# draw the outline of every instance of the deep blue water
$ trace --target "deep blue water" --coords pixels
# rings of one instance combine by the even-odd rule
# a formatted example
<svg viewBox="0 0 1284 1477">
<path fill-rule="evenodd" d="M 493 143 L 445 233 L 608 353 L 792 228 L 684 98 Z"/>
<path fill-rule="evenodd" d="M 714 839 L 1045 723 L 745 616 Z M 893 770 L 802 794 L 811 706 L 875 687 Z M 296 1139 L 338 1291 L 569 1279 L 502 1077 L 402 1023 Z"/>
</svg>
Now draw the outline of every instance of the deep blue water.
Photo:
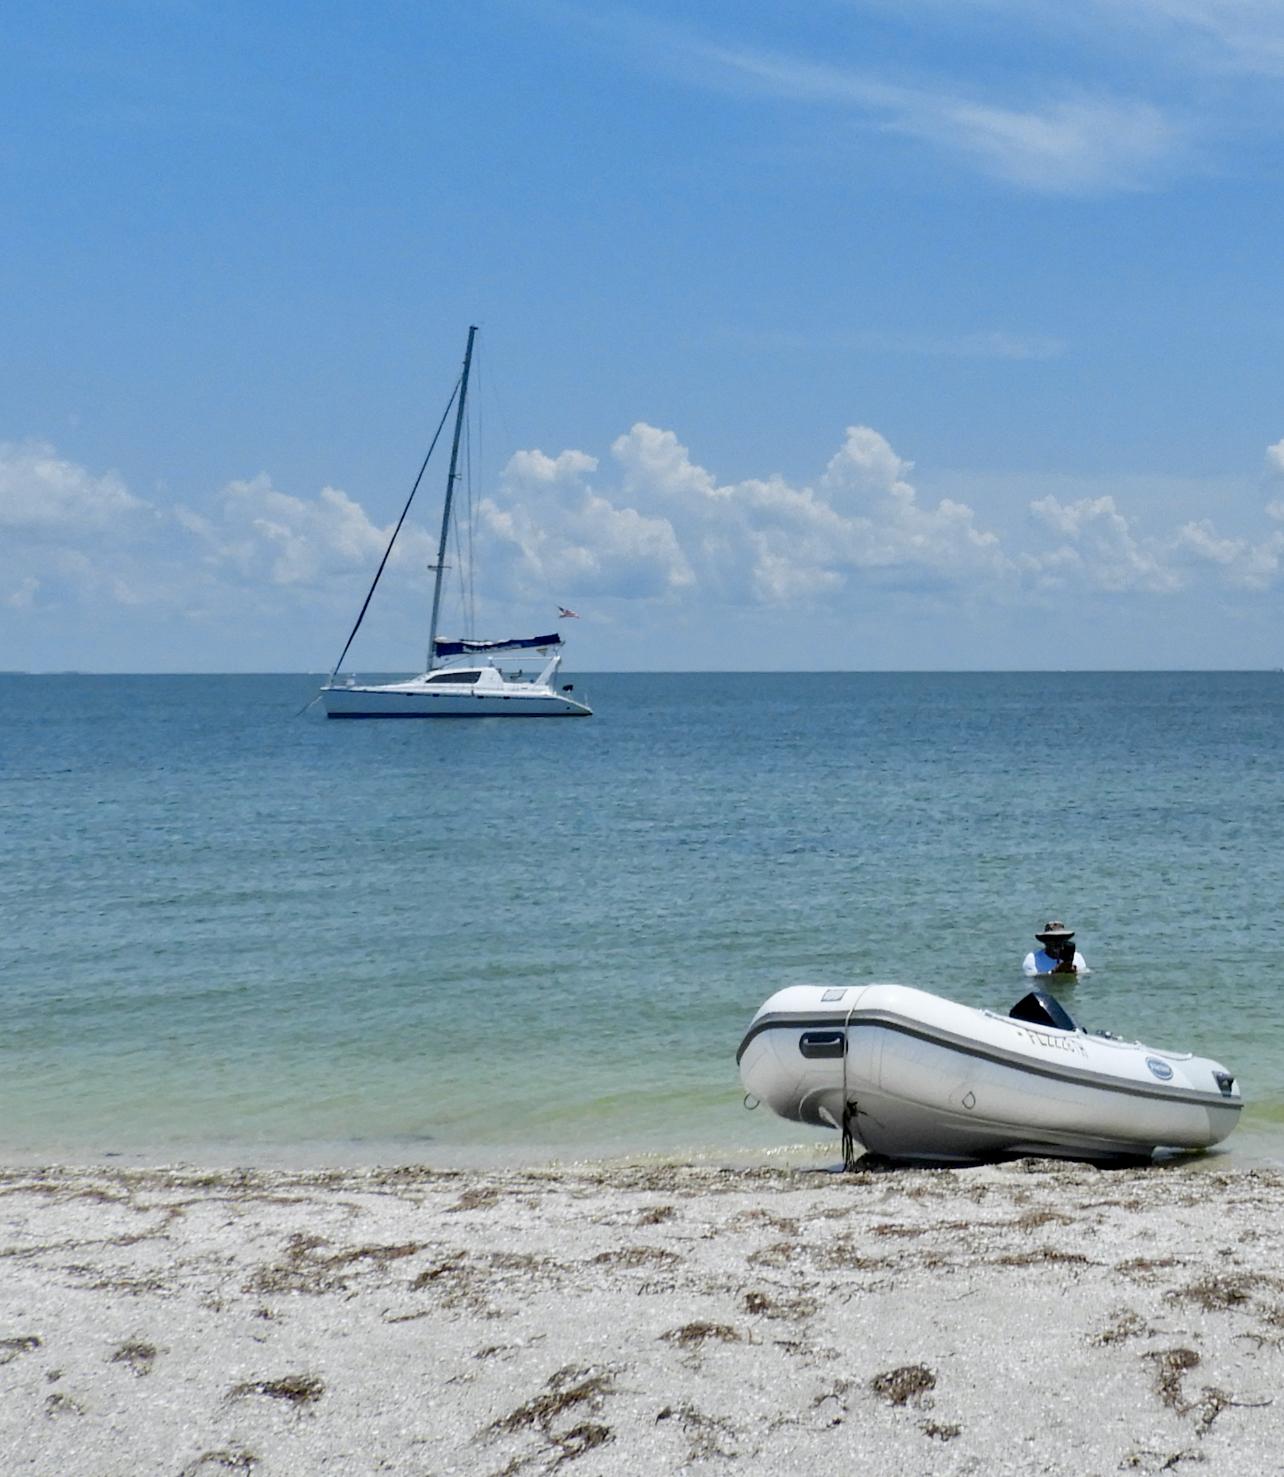
<svg viewBox="0 0 1284 1477">
<path fill-rule="evenodd" d="M 743 1111 L 733 1055 L 744 1026 L 762 998 L 786 982 L 896 980 L 1004 1009 L 1024 990 L 1018 965 L 1045 917 L 1068 918 L 1094 972 L 1064 997 L 1087 1024 L 1219 1058 L 1238 1073 L 1252 1106 L 1237 1137 L 1273 1149 L 1284 1140 L 1284 1040 L 1276 953 L 1284 891 L 1284 677 L 1277 674 L 627 674 L 576 679 L 596 711 L 591 721 L 326 722 L 318 709 L 296 716 L 317 687 L 315 677 L 0 677 L 0 822 L 5 927 L 0 975 L 0 1151 L 53 1154 L 303 1151 L 469 1155 L 761 1149 L 810 1136 Z"/>
</svg>

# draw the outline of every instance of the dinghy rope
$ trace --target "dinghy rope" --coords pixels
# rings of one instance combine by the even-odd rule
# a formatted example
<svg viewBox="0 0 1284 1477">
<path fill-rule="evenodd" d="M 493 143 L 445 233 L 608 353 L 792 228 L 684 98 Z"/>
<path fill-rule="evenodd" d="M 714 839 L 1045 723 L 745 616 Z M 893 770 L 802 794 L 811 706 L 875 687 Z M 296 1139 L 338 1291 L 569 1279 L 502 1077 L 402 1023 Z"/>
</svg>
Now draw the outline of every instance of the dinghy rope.
<svg viewBox="0 0 1284 1477">
<path fill-rule="evenodd" d="M 849 1009 L 844 1024 L 842 1051 L 842 1093 L 841 1138 L 844 1172 L 853 1171 L 856 1167 L 855 1142 L 853 1123 L 858 1113 L 858 1104 L 848 1098 L 848 1058 L 850 1035 L 850 1023 L 856 1007 L 854 1003 Z"/>
</svg>

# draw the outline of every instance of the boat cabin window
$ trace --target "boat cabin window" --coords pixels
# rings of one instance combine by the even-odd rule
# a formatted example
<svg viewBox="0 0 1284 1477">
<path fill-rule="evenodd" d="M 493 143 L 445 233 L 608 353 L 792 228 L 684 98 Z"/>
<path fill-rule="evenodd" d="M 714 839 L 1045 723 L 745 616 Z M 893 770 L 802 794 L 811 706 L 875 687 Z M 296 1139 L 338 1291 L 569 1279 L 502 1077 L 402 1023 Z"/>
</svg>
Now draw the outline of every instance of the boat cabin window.
<svg viewBox="0 0 1284 1477">
<path fill-rule="evenodd" d="M 468 684 L 478 682 L 481 676 L 481 671 L 447 671 L 425 676 L 425 682 L 429 684 L 438 683 Z"/>
</svg>

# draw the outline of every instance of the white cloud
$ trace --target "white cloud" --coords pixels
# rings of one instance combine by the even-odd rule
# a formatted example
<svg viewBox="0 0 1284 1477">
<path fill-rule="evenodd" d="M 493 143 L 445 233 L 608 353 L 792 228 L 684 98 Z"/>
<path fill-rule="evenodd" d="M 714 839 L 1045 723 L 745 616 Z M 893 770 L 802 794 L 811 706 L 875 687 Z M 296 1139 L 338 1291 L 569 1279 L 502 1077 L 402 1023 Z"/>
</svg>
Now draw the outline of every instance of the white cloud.
<svg viewBox="0 0 1284 1477">
<path fill-rule="evenodd" d="M 1281 570 L 1281 556 L 1284 552 L 1284 532 L 1276 531 L 1257 543 L 1245 538 L 1219 536 L 1208 519 L 1188 523 L 1179 529 L 1174 540 L 1174 550 L 1197 563 L 1202 562 L 1218 567 L 1228 584 L 1250 590 L 1264 590 L 1274 583 Z"/>
<path fill-rule="evenodd" d="M 1069 589 L 1167 598 L 1201 583 L 1246 595 L 1281 588 L 1284 574 L 1284 498 L 1267 503 L 1262 530 L 1226 532 L 1198 515 L 1148 534 L 1113 493 L 1082 496 L 1059 490 L 1026 503 L 1035 542 L 987 529 L 973 505 L 986 505 L 985 477 L 973 474 L 965 496 L 926 498 L 916 488 L 914 466 L 871 426 L 853 424 L 813 480 L 795 483 L 777 474 L 724 482 L 694 459 L 675 432 L 640 421 L 612 443 L 607 461 L 573 448 L 552 456 L 534 448 L 513 454 L 492 494 L 477 500 L 477 592 L 493 612 L 560 600 L 608 613 L 608 601 L 625 602 L 639 620 L 644 606 L 679 606 L 699 618 L 725 607 L 781 607 L 839 617 L 897 594 L 942 609 L 983 602 L 999 610 L 1038 593 Z M 163 510 L 137 497 L 114 474 L 95 474 L 43 446 L 26 445 L 0 457 L 4 538 L 0 539 L 0 612 L 13 622 L 66 605 L 91 610 L 145 605 L 162 615 L 221 624 L 234 614 L 251 627 L 357 601 L 385 548 L 391 527 L 375 524 L 357 499 L 330 485 L 309 497 L 282 492 L 266 473 L 229 483 L 200 511 L 179 504 Z M 407 574 L 392 590 L 395 611 L 413 582 L 419 611 L 436 538 L 412 520 L 403 530 L 392 565 Z"/>
<path fill-rule="evenodd" d="M 888 81 L 886 73 L 819 62 L 782 52 L 707 43 L 677 28 L 654 26 L 644 32 L 631 28 L 659 56 L 705 86 L 736 86 L 762 94 L 840 111 L 882 132 L 910 138 L 989 176 L 1041 193 L 1080 195 L 1143 188 L 1164 175 L 1187 151 L 1187 126 L 1153 101 L 1075 87 L 1041 84 L 1037 98 L 1001 98 L 945 78 L 933 85 L 906 85 Z"/>
<path fill-rule="evenodd" d="M 479 506 L 480 518 L 496 553 L 517 559 L 511 573 L 516 591 L 546 598 L 572 591 L 632 598 L 658 595 L 690 585 L 692 576 L 669 521 L 662 517 L 647 516 L 630 506 L 617 506 L 588 487 L 585 478 L 597 469 L 597 459 L 578 451 L 565 451 L 554 459 L 537 450 L 516 452 L 502 475 L 503 504 L 487 497 Z"/>
<path fill-rule="evenodd" d="M 549 485 L 574 482 L 583 475 L 596 470 L 598 465 L 597 459 L 580 451 L 568 450 L 553 459 L 537 449 L 515 452 L 505 470 L 506 479 L 513 483 L 542 484 Z"/>
<path fill-rule="evenodd" d="M 1027 109 L 950 98 L 910 100 L 889 127 L 965 157 L 993 177 L 1041 192 L 1072 195 L 1143 187 L 1156 177 L 1182 147 L 1182 130 L 1153 104 L 1098 97 L 1078 97 Z"/>
<path fill-rule="evenodd" d="M 55 536 L 66 533 L 77 539 L 87 531 L 101 532 L 119 526 L 145 510 L 148 505 L 131 494 L 114 471 L 95 476 L 82 467 L 59 456 L 52 446 L 39 440 L 19 443 L 0 442 L 0 528 L 31 535 Z"/>
<path fill-rule="evenodd" d="M 135 605 L 141 597 L 130 571 L 152 552 L 161 517 L 153 506 L 129 492 L 122 478 L 114 472 L 96 474 L 58 454 L 56 449 L 44 441 L 0 442 L 0 600 L 6 608 L 20 613 L 57 605 L 67 600 Z"/>
<path fill-rule="evenodd" d="M 314 499 L 302 498 L 278 490 L 265 472 L 251 479 L 228 482 L 218 497 L 217 517 L 211 518 L 180 507 L 174 516 L 201 543 L 204 562 L 211 567 L 229 567 L 247 580 L 287 587 L 315 588 L 336 574 L 366 570 L 374 573 L 392 530 L 373 524 L 360 504 L 340 489 L 326 485 Z M 397 562 L 416 560 L 422 564 L 432 550 L 426 535 L 410 526 L 406 527 L 393 555 Z"/>
<path fill-rule="evenodd" d="M 640 422 L 611 445 L 619 486 L 590 486 L 586 477 L 598 466 L 592 458 L 564 453 L 556 460 L 574 472 L 557 483 L 557 496 L 548 495 L 553 480 L 543 473 L 555 462 L 541 453 L 518 453 L 505 472 L 505 506 L 490 501 L 482 506 L 492 534 L 516 550 L 524 584 L 583 594 L 688 596 L 740 603 L 816 602 L 842 589 L 857 570 L 910 585 L 955 586 L 983 572 L 1000 572 L 1006 564 L 996 536 L 978 528 L 971 508 L 950 500 L 922 507 L 906 477 L 910 469 L 880 434 L 867 427 L 853 427 L 815 486 L 795 486 L 777 476 L 724 484 L 696 462 L 673 432 Z"/>
<path fill-rule="evenodd" d="M 1112 592 L 1137 591 L 1152 593 L 1172 593 L 1181 587 L 1181 577 L 1168 563 L 1162 546 L 1137 534 L 1130 520 L 1117 508 L 1113 497 L 1108 495 L 1065 503 L 1050 495 L 1029 504 L 1032 517 L 1061 542 L 1026 556 L 1024 563 L 1038 583 L 1053 587 L 1073 584 Z"/>
<path fill-rule="evenodd" d="M 1157 31 L 1166 32 L 1169 40 L 1182 48 L 1181 60 L 1213 69 L 1275 77 L 1284 75 L 1284 10 L 1277 0 L 1098 0 L 1099 10 L 1128 27 L 1146 26 L 1152 35 Z"/>
<path fill-rule="evenodd" d="M 1284 475 L 1284 438 L 1282 440 L 1267 447 L 1266 456 L 1268 471 L 1274 475 Z"/>
</svg>

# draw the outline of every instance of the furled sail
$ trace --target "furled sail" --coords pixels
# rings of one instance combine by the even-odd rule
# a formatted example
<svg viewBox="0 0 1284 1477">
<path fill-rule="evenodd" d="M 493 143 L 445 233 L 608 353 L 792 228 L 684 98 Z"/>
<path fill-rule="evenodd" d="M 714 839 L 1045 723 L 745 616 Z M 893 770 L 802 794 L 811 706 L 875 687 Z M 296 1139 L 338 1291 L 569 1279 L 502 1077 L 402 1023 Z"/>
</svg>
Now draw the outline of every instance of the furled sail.
<svg viewBox="0 0 1284 1477">
<path fill-rule="evenodd" d="M 439 658 L 472 655 L 488 655 L 510 650 L 542 650 L 561 646 L 564 640 L 558 633 L 528 638 L 512 638 L 507 640 L 491 641 L 471 639 L 451 640 L 437 637 L 434 642 L 434 655 Z"/>
</svg>

